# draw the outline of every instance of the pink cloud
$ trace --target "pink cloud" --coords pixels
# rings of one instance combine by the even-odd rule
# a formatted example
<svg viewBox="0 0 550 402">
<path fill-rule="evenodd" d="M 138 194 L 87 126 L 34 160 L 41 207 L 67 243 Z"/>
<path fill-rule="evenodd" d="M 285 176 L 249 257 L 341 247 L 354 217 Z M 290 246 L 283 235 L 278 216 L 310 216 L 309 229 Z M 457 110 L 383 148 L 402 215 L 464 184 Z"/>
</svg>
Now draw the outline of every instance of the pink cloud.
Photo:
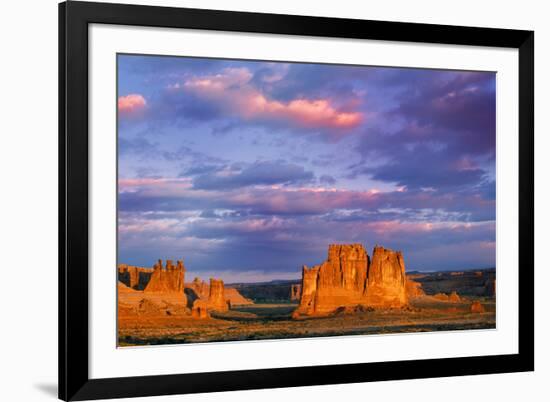
<svg viewBox="0 0 550 402">
<path fill-rule="evenodd" d="M 145 99 L 142 95 L 138 94 L 130 94 L 125 96 L 120 96 L 118 99 L 118 109 L 120 113 L 133 113 L 144 109 L 147 103 Z"/>
<path fill-rule="evenodd" d="M 453 166 L 456 170 L 461 171 L 475 170 L 479 169 L 479 168 L 476 163 L 469 158 L 467 157 L 463 157 L 454 163 L 453 162 Z"/>
<path fill-rule="evenodd" d="M 465 207 L 483 211 L 494 208 L 494 201 L 481 199 L 478 195 L 457 197 L 446 194 L 439 195 L 432 192 L 382 191 L 374 189 L 360 191 L 319 187 L 313 188 L 292 188 L 268 186 L 258 186 L 225 191 L 197 189 L 193 187 L 192 178 L 146 178 L 144 179 L 119 179 L 119 193 L 137 193 L 135 197 L 148 199 L 152 202 L 159 202 L 166 208 L 166 202 L 178 204 L 179 200 L 196 204 L 199 209 L 209 208 L 250 209 L 259 213 L 288 215 L 303 214 L 322 214 L 341 209 L 346 210 L 358 210 L 385 208 L 398 204 L 407 210 L 428 209 L 435 215 L 440 211 L 447 211 L 444 215 L 445 219 L 459 219 Z M 426 226 L 415 228 L 415 230 L 431 231 L 438 226 L 434 221 L 434 226 Z M 456 211 L 457 216 L 451 215 L 452 211 Z"/>
<path fill-rule="evenodd" d="M 170 90 L 180 90 L 189 91 L 202 98 L 220 105 L 228 112 L 246 119 L 272 119 L 289 121 L 302 126 L 316 128 L 328 127 L 345 129 L 354 127 L 361 123 L 364 117 L 361 112 L 338 110 L 329 99 L 315 99 L 299 98 L 284 102 L 270 99 L 259 90 L 250 84 L 252 74 L 247 68 L 225 68 L 221 74 L 205 76 L 196 76 L 186 79 L 183 83 L 170 86 Z"/>
</svg>

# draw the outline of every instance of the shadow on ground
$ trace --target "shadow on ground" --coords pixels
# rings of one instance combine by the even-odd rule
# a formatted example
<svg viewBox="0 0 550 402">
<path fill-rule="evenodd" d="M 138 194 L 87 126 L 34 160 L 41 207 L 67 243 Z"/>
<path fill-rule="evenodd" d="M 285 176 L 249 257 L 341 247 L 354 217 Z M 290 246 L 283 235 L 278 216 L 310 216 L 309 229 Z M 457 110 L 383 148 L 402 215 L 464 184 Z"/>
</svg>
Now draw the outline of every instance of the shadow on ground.
<svg viewBox="0 0 550 402">
<path fill-rule="evenodd" d="M 47 395 L 57 399 L 58 393 L 58 388 L 57 384 L 49 383 L 43 383 L 39 384 L 34 384 L 34 387 L 42 392 Z"/>
</svg>

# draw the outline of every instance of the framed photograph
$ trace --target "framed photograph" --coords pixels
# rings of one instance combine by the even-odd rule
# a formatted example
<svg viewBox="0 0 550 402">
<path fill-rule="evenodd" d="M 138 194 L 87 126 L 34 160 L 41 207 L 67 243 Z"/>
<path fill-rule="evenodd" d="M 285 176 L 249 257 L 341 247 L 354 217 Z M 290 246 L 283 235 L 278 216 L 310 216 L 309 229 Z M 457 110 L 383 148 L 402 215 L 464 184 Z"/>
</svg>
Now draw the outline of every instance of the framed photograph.
<svg viewBox="0 0 550 402">
<path fill-rule="evenodd" d="M 527 371 L 534 370 L 534 32 L 527 31 L 69 1 L 59 5 L 59 217 L 59 397 L 65 401 Z"/>
</svg>

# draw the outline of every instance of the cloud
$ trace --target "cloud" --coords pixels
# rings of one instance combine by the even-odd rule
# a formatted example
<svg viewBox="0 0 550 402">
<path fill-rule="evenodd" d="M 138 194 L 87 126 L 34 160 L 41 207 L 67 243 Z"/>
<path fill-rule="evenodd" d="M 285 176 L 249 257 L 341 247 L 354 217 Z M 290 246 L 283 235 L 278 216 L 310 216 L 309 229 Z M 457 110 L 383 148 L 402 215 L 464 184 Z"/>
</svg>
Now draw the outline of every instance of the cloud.
<svg viewBox="0 0 550 402">
<path fill-rule="evenodd" d="M 127 139 L 119 136 L 118 143 L 118 151 L 119 155 L 135 154 L 140 155 L 144 154 L 157 153 L 157 145 L 152 143 L 146 139 L 141 137 L 129 139 Z"/>
<path fill-rule="evenodd" d="M 403 118 L 410 122 L 414 122 L 418 127 L 431 129 L 426 133 L 430 138 L 437 137 L 447 143 L 458 151 L 478 154 L 483 153 L 494 152 L 495 146 L 496 114 L 495 73 L 455 72 L 447 74 L 444 82 L 435 79 L 422 87 L 418 87 L 416 91 L 405 94 L 400 104 L 390 115 L 396 117 Z"/>
<path fill-rule="evenodd" d="M 327 243 L 363 242 L 369 251 L 376 243 L 405 252 L 407 269 L 457 269 L 495 265 L 495 75 L 491 73 L 243 61 L 188 58 L 121 57 L 119 93 L 148 96 L 140 103 L 121 97 L 119 103 L 129 101 L 119 126 L 120 169 L 119 192 L 119 255 L 122 262 L 150 265 L 158 258 L 184 258 L 189 269 L 195 272 L 229 272 L 238 281 L 241 272 L 253 272 L 250 277 L 299 277 L 301 264 L 317 264 L 325 258 Z"/>
<path fill-rule="evenodd" d="M 246 68 L 225 68 L 221 73 L 210 75 L 189 77 L 182 82 L 171 85 L 170 90 L 187 92 L 203 100 L 214 104 L 224 112 L 250 121 L 261 120 L 277 120 L 309 128 L 325 128 L 348 129 L 358 126 L 363 120 L 362 112 L 341 110 L 337 109 L 328 98 L 320 98 L 310 99 L 303 97 L 296 98 L 286 101 L 271 99 L 251 84 L 253 74 Z"/>
<path fill-rule="evenodd" d="M 329 214 L 337 210 L 358 210 L 379 213 L 390 208 L 408 210 L 406 219 L 410 220 L 413 214 L 425 214 L 426 209 L 436 211 L 440 216 L 442 211 L 461 214 L 462 220 L 475 221 L 495 219 L 495 200 L 485 199 L 475 192 L 462 192 L 454 194 L 441 193 L 429 190 L 399 191 L 381 192 L 373 189 L 366 191 L 341 190 L 319 187 L 301 187 L 295 188 L 276 185 L 260 187 L 249 187 L 218 190 L 196 188 L 189 177 L 179 179 L 143 179 L 144 183 L 136 182 L 130 185 L 126 179 L 123 186 L 119 184 L 124 191 L 119 194 L 119 209 L 127 211 L 169 211 L 223 209 L 238 211 L 242 216 L 259 215 L 292 216 L 325 215 L 323 219 L 332 219 Z"/>
<path fill-rule="evenodd" d="M 333 176 L 324 174 L 325 175 L 321 175 L 319 178 L 320 183 L 324 184 L 333 185 L 336 183 L 336 179 Z"/>
<path fill-rule="evenodd" d="M 137 259 L 147 255 L 146 249 L 166 258 L 185 256 L 187 266 L 194 270 L 264 270 L 268 272 L 298 272 L 301 265 L 318 263 L 326 254 L 327 243 L 362 242 L 370 251 L 376 243 L 404 252 L 408 269 L 453 269 L 494 265 L 494 242 L 495 222 L 417 222 L 393 220 L 369 221 L 329 221 L 323 216 L 293 216 L 269 217 L 224 215 L 199 216 L 196 212 L 189 211 L 170 214 L 143 212 L 127 212 L 120 215 L 120 226 L 124 228 L 120 235 L 120 241 L 126 257 Z M 458 251 L 462 248 L 462 256 Z M 152 260 L 143 262 L 150 264 Z"/>
<path fill-rule="evenodd" d="M 307 171 L 301 166 L 278 160 L 276 161 L 257 161 L 251 164 L 235 164 L 228 166 L 219 167 L 209 166 L 195 166 L 183 173 L 185 175 L 195 175 L 193 178 L 193 187 L 199 189 L 223 190 L 256 185 L 270 185 L 279 184 L 283 185 L 294 184 L 302 184 L 313 181 L 314 176 L 311 171 Z"/>
<path fill-rule="evenodd" d="M 131 94 L 127 95 L 118 97 L 118 110 L 122 115 L 129 114 L 137 113 L 145 108 L 147 104 L 146 99 L 142 95 L 138 94 Z"/>
<path fill-rule="evenodd" d="M 349 179 L 364 174 L 375 180 L 393 183 L 411 189 L 430 188 L 443 191 L 457 191 L 478 186 L 493 179 L 496 133 L 495 126 L 496 118 L 494 84 L 495 77 L 493 73 L 473 73 L 439 72 L 432 75 L 431 80 L 423 79 L 406 87 L 398 98 L 399 104 L 381 116 L 376 126 L 365 130 L 356 146 L 356 150 L 361 156 L 360 162 L 349 166 Z M 392 123 L 398 122 L 398 128 L 390 129 Z"/>
</svg>

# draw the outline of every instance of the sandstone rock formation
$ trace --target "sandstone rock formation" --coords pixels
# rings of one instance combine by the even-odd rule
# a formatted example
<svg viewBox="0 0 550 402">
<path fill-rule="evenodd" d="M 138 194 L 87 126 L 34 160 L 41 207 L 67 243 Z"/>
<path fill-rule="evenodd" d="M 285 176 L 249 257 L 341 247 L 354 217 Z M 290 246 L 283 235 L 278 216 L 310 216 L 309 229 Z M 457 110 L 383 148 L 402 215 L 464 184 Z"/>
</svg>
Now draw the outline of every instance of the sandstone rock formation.
<svg viewBox="0 0 550 402">
<path fill-rule="evenodd" d="M 225 298 L 227 303 L 232 306 L 243 305 L 250 305 L 255 303 L 251 300 L 245 297 L 235 288 L 226 286 L 224 289 Z"/>
<path fill-rule="evenodd" d="M 374 248 L 372 263 L 369 264 L 369 258 L 362 244 L 351 244 L 349 245 L 330 245 L 327 260 L 321 264 L 310 268 L 303 266 L 300 304 L 293 314 L 294 318 L 304 315 L 324 315 L 335 311 L 343 307 L 361 306 L 368 307 L 399 307 L 407 304 L 407 300 L 405 273 L 405 267 L 402 254 L 378 246 Z"/>
<path fill-rule="evenodd" d="M 127 286 L 123 283 L 119 281 L 117 285 L 118 291 L 120 293 L 129 293 L 134 292 L 136 291 Z"/>
<path fill-rule="evenodd" d="M 456 303 L 462 302 L 460 297 L 456 291 L 452 291 L 448 298 L 449 302 Z"/>
<path fill-rule="evenodd" d="M 301 285 L 299 284 L 293 284 L 291 285 L 290 294 L 290 299 L 291 301 L 295 301 L 300 300 L 301 294 Z"/>
<path fill-rule="evenodd" d="M 191 313 L 193 318 L 200 319 L 205 319 L 210 318 L 210 316 L 208 310 L 208 305 L 207 301 L 199 299 L 198 299 L 194 301 Z"/>
<path fill-rule="evenodd" d="M 216 279 L 210 278 L 209 294 L 208 301 L 208 309 L 216 311 L 227 311 L 229 308 L 228 303 L 225 297 L 224 288 L 224 284 L 223 280 Z"/>
<path fill-rule="evenodd" d="M 398 307 L 407 304 L 407 299 L 405 283 L 405 266 L 403 256 L 401 252 L 396 252 L 378 246 L 374 248 L 372 262 L 369 268 L 366 292 L 369 306 L 385 306 Z"/>
<path fill-rule="evenodd" d="M 200 299 L 207 299 L 209 294 L 209 287 L 207 283 L 199 278 L 200 277 L 195 277 L 192 283 L 187 286 L 192 289 Z"/>
<path fill-rule="evenodd" d="M 447 302 L 448 300 L 449 302 L 449 296 L 447 294 L 443 293 L 438 293 L 433 296 L 433 297 L 438 300 Z"/>
<path fill-rule="evenodd" d="M 185 298 L 184 289 L 184 281 L 185 269 L 182 261 L 177 261 L 177 265 L 175 267 L 170 259 L 166 263 L 166 268 L 163 268 L 162 261 L 160 258 L 154 266 L 154 269 L 149 282 L 143 291 L 146 293 L 181 294 Z"/>
<path fill-rule="evenodd" d="M 227 311 L 232 304 L 239 305 L 254 304 L 251 300 L 244 297 L 234 288 L 225 288 L 222 280 L 212 278 L 208 284 L 198 278 L 194 279 L 192 283 L 185 285 L 185 268 L 182 261 L 177 261 L 175 266 L 170 259 L 166 261 L 166 267 L 160 259 L 154 266 L 153 270 L 149 270 L 150 278 L 146 284 L 144 290 L 135 290 L 120 281 L 118 285 L 119 314 L 122 316 L 129 315 L 159 316 L 190 315 L 195 318 L 208 318 L 211 311 Z M 146 269 L 122 265 L 118 267 L 119 274 L 123 273 L 130 284 L 136 285 L 135 272 L 139 273 Z"/>
<path fill-rule="evenodd" d="M 292 317 L 296 318 L 303 314 L 307 314 L 311 315 L 315 314 L 315 302 L 319 270 L 319 266 L 308 268 L 305 264 L 302 269 L 302 279 L 301 290 L 302 288 L 300 303 L 297 309 L 293 312 Z"/>
<path fill-rule="evenodd" d="M 455 303 L 459 303 L 463 300 L 461 298 L 456 291 L 452 291 L 450 294 L 442 293 L 438 293 L 432 296 L 437 300 L 447 302 Z"/>
<path fill-rule="evenodd" d="M 412 280 L 407 277 L 405 285 L 406 287 L 407 298 L 415 298 L 425 296 L 425 292 L 422 288 L 422 284 L 418 282 Z"/>
<path fill-rule="evenodd" d="M 483 305 L 478 301 L 474 301 L 471 305 L 470 307 L 470 311 L 473 313 L 481 313 L 485 312 L 485 309 Z"/>
<path fill-rule="evenodd" d="M 210 288 L 209 284 L 197 277 L 190 283 L 186 284 L 186 292 L 188 296 L 191 300 L 191 304 L 195 299 L 199 298 L 203 300 L 208 300 L 210 293 Z M 254 304 L 253 301 L 243 296 L 236 288 L 224 286 L 224 292 L 226 303 L 229 303 L 231 305 L 247 305 Z"/>
</svg>

